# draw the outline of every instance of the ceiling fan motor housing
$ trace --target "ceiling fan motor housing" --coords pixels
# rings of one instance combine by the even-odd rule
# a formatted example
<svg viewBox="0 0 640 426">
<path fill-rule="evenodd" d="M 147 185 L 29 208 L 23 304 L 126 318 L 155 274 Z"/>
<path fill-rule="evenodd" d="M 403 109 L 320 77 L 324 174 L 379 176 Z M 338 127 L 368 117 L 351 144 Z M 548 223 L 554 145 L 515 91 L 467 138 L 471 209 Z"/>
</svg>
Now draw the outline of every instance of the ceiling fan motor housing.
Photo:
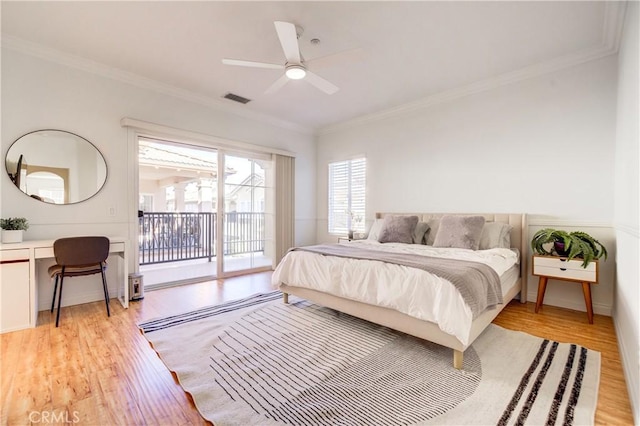
<svg viewBox="0 0 640 426">
<path fill-rule="evenodd" d="M 286 69 L 285 73 L 288 78 L 291 79 L 296 80 L 303 79 L 306 75 L 306 70 L 304 66 L 300 64 L 287 64 L 285 68 Z"/>
</svg>

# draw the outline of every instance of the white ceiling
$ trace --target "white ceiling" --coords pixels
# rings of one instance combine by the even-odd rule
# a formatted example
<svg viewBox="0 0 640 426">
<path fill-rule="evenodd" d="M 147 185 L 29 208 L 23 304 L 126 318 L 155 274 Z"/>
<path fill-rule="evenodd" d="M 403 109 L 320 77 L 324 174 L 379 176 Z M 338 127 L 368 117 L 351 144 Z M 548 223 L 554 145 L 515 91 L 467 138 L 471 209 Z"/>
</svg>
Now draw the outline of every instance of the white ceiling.
<svg viewBox="0 0 640 426">
<path fill-rule="evenodd" d="M 322 130 L 359 117 L 395 108 L 474 85 L 510 79 L 581 62 L 616 52 L 621 19 L 620 4 L 608 2 L 547 1 L 537 2 L 403 2 L 399 1 L 379 2 L 186 2 L 17 2 L 1 1 L 3 44 L 8 47 L 33 46 L 76 60 L 83 58 L 122 71 L 122 75 L 163 83 L 159 87 L 175 89 L 231 110 L 277 118 L 313 130 Z M 234 67 L 221 64 L 224 57 L 275 63 L 286 62 L 273 24 L 275 20 L 292 22 L 304 28 L 299 44 L 311 70 L 338 86 L 340 90 L 332 95 L 326 95 L 304 81 L 292 81 L 275 94 L 265 96 L 264 92 L 282 73 L 278 70 Z M 351 49 L 361 49 L 358 54 L 342 60 L 313 63 L 313 59 Z M 253 100 L 243 106 L 220 98 L 229 91 Z M 311 38 L 320 38 L 321 44 L 311 45 Z"/>
</svg>

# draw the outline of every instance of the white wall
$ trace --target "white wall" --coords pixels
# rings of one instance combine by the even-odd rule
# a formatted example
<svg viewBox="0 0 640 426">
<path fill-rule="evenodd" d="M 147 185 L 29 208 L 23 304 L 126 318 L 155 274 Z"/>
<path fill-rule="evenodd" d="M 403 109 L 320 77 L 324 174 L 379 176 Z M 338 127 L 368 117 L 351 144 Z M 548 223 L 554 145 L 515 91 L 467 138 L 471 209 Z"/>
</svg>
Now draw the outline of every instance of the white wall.
<svg viewBox="0 0 640 426">
<path fill-rule="evenodd" d="M 640 189 L 640 155 L 639 106 L 640 86 L 639 81 L 640 77 L 639 56 L 640 45 L 639 22 L 640 8 L 638 2 L 628 2 L 622 41 L 619 54 L 617 121 L 617 134 L 615 154 L 615 221 L 617 245 L 617 275 L 614 318 L 623 365 L 626 373 L 628 387 L 636 425 L 640 420 L 640 346 L 639 341 L 640 295 L 638 288 L 640 281 L 639 265 L 640 253 L 640 213 L 639 209 Z"/>
<path fill-rule="evenodd" d="M 524 212 L 531 215 L 529 233 L 546 226 L 572 230 L 571 226 L 582 229 L 601 239 L 610 251 L 610 260 L 602 264 L 601 284 L 594 286 L 594 309 L 596 313 L 611 314 L 613 303 L 615 244 L 613 226 L 613 196 L 617 61 L 615 55 L 606 58 L 448 102 L 320 135 L 318 145 L 317 209 L 319 241 L 336 241 L 335 236 L 327 235 L 327 162 L 364 154 L 367 159 L 367 214 L 369 223 L 376 212 Z M 579 285 L 552 280 L 544 303 L 585 310 Z M 534 301 L 538 281 L 530 277 L 528 298 Z"/>
<path fill-rule="evenodd" d="M 137 199 L 129 190 L 137 176 L 133 175 L 135 153 L 128 147 L 127 130 L 121 127 L 120 119 L 128 117 L 236 141 L 277 148 L 296 153 L 296 244 L 309 244 L 315 241 L 315 141 L 311 135 L 256 121 L 118 81 L 4 48 L 2 52 L 2 142 L 2 159 L 13 141 L 27 132 L 45 128 L 67 130 L 90 140 L 104 154 L 108 169 L 108 179 L 101 192 L 89 200 L 75 205 L 59 206 L 41 203 L 26 196 L 13 187 L 6 173 L 0 173 L 0 217 L 26 216 L 31 225 L 25 235 L 25 239 L 41 239 L 84 234 L 103 234 L 109 236 L 129 236 L 130 224 L 136 221 Z M 48 288 L 41 292 L 44 297 L 50 297 Z M 47 279 L 40 282 L 50 287 Z M 43 263 L 40 270 L 47 268 Z"/>
</svg>

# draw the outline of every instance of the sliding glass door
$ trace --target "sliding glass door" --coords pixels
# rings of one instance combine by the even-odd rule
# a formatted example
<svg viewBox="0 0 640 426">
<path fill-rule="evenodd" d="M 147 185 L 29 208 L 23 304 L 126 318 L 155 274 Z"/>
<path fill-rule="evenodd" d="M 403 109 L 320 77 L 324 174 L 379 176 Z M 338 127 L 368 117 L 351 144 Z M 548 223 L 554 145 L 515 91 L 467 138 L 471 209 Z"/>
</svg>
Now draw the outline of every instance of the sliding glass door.
<svg viewBox="0 0 640 426">
<path fill-rule="evenodd" d="M 223 270 L 225 274 L 248 270 L 269 269 L 273 266 L 273 162 L 270 156 L 250 156 L 234 154 L 225 154 L 224 163 L 226 171 L 222 190 L 224 194 L 224 219 L 222 225 L 224 239 L 222 248 L 224 253 Z"/>
<path fill-rule="evenodd" d="M 139 142 L 139 259 L 146 286 L 219 278 L 244 272 L 271 268 L 273 264 L 273 163 L 270 155 L 246 155 L 237 153 L 229 154 L 217 149 L 140 137 Z"/>
</svg>

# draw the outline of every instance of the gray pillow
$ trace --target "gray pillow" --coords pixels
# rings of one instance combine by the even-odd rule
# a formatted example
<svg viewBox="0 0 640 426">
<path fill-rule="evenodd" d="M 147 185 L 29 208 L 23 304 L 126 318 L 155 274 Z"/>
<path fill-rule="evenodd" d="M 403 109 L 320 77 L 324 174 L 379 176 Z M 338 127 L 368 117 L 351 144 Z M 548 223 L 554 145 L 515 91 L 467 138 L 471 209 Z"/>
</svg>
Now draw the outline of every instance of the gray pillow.
<svg viewBox="0 0 640 426">
<path fill-rule="evenodd" d="M 414 230 L 413 235 L 413 244 L 425 244 L 425 238 L 429 230 L 429 226 L 428 223 L 424 222 L 418 222 Z"/>
<path fill-rule="evenodd" d="M 484 217 L 480 216 L 443 216 L 441 220 L 433 246 L 436 247 L 443 247 L 462 248 L 466 249 L 477 250 L 479 246 L 482 231 L 485 221 Z"/>
<path fill-rule="evenodd" d="M 400 216 L 388 215 L 384 217 L 383 226 L 379 236 L 378 241 L 382 243 L 389 243 L 394 242 L 411 244 L 413 241 L 413 233 L 419 220 L 417 216 Z"/>
<path fill-rule="evenodd" d="M 480 238 L 479 249 L 484 250 L 495 248 L 510 248 L 511 244 L 510 233 L 513 228 L 511 225 L 503 223 L 493 222 L 485 222 Z"/>
</svg>

